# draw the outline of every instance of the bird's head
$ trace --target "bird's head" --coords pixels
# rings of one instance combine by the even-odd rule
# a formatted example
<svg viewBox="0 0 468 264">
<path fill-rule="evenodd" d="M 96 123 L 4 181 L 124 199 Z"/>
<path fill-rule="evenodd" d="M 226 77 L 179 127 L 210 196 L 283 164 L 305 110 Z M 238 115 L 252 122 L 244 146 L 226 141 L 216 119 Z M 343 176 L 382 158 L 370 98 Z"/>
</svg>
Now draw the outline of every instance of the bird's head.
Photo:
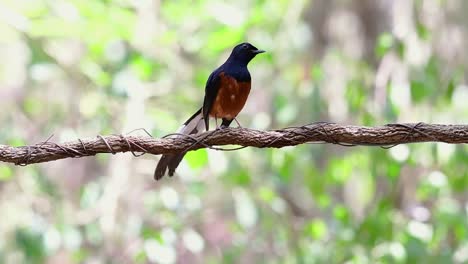
<svg viewBox="0 0 468 264">
<path fill-rule="evenodd" d="M 265 52 L 264 50 L 260 50 L 251 44 L 246 42 L 245 43 L 237 44 L 239 45 L 235 46 L 230 56 L 230 58 L 236 61 L 244 63 L 247 65 L 256 55 Z"/>
</svg>

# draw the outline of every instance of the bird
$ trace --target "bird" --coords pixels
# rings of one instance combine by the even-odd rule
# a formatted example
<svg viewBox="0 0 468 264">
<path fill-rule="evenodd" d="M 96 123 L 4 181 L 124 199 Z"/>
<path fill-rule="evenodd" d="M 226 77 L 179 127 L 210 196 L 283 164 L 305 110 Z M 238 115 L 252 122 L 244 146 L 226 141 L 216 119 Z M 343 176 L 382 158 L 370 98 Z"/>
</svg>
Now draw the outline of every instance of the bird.
<svg viewBox="0 0 468 264">
<path fill-rule="evenodd" d="M 227 60 L 210 74 L 205 86 L 205 93 L 202 107 L 191 116 L 179 129 L 177 133 L 180 137 L 182 133 L 188 135 L 200 133 L 204 130 L 209 131 L 209 117 L 215 118 L 217 125 L 217 119 L 221 117 L 222 121 L 221 126 L 215 129 L 222 129 L 228 127 L 243 108 L 250 92 L 251 86 L 251 76 L 247 66 L 250 61 L 257 55 L 266 52 L 257 48 L 248 42 L 244 42 L 235 46 Z M 173 176 L 177 167 L 182 160 L 186 152 L 180 152 L 182 153 L 166 154 L 161 157 L 154 172 L 154 179 L 159 180 L 165 175 L 167 170 L 169 176 Z"/>
</svg>

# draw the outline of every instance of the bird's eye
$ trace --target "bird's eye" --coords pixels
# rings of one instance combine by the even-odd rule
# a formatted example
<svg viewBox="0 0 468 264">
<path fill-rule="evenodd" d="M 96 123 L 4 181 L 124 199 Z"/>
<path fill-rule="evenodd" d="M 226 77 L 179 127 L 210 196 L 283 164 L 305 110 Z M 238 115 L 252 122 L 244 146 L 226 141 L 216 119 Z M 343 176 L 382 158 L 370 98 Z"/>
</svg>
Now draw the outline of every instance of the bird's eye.
<svg viewBox="0 0 468 264">
<path fill-rule="evenodd" d="M 248 49 L 248 45 L 247 44 L 243 44 L 242 47 L 242 49 Z"/>
</svg>

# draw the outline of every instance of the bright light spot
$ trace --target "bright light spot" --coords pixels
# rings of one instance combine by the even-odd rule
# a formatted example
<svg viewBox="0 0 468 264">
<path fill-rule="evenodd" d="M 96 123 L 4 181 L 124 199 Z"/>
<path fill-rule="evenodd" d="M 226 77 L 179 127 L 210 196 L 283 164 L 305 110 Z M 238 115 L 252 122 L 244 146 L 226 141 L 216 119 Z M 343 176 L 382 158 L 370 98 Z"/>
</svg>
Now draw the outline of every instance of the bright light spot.
<svg viewBox="0 0 468 264">
<path fill-rule="evenodd" d="M 244 11 L 238 8 L 233 5 L 222 3 L 210 3 L 208 6 L 208 10 L 215 19 L 224 24 L 234 27 L 242 25 L 246 21 L 246 16 Z"/>
<path fill-rule="evenodd" d="M 126 51 L 126 47 L 123 41 L 111 41 L 107 46 L 105 50 L 105 56 L 109 61 L 114 62 L 118 62 L 122 61 L 125 57 L 127 53 Z"/>
<path fill-rule="evenodd" d="M 59 140 L 62 142 L 66 141 L 70 141 L 74 140 L 79 137 L 78 136 L 74 130 L 66 128 L 61 131 L 59 135 Z"/>
<path fill-rule="evenodd" d="M 218 175 L 223 172 L 227 170 L 228 163 L 225 154 L 219 151 L 208 151 L 208 153 L 210 168 L 213 173 L 213 175 Z"/>
<path fill-rule="evenodd" d="M 237 219 L 240 225 L 245 228 L 249 228 L 254 226 L 258 218 L 256 208 L 251 198 L 248 194 L 244 189 L 237 188 L 233 190 L 233 197 L 235 201 L 235 206 Z"/>
<path fill-rule="evenodd" d="M 58 75 L 60 71 L 56 65 L 49 63 L 36 63 L 38 64 L 33 64 L 30 68 L 30 75 L 32 79 L 38 82 L 43 82 L 51 80 L 53 77 Z"/>
<path fill-rule="evenodd" d="M 309 26 L 303 23 L 299 23 L 290 31 L 291 37 L 291 41 L 297 49 L 306 49 L 312 38 L 311 33 Z M 353 50 L 359 50 L 359 46 L 357 48 Z"/>
<path fill-rule="evenodd" d="M 286 204 L 283 199 L 277 197 L 275 198 L 274 198 L 271 204 L 272 209 L 276 212 L 279 213 L 284 213 L 286 209 Z"/>
<path fill-rule="evenodd" d="M 125 230 L 126 235 L 127 235 L 130 237 L 141 232 L 142 226 L 142 220 L 140 216 L 136 214 L 132 214 L 128 216 L 128 221 Z M 94 237 L 96 236 L 98 235 L 94 235 Z M 93 232 L 96 233 L 98 232 Z"/>
<path fill-rule="evenodd" d="M 390 255 L 394 257 L 399 262 L 405 260 L 406 256 L 406 252 L 405 249 L 402 244 L 401 244 L 397 242 L 384 242 L 384 243 L 377 245 L 372 251 L 373 255 L 377 258 L 381 258 L 387 255 Z"/>
<path fill-rule="evenodd" d="M 297 105 L 289 104 L 279 109 L 277 113 L 277 119 L 279 123 L 287 124 L 288 123 L 292 122 L 296 118 L 298 113 L 298 109 Z"/>
<path fill-rule="evenodd" d="M 466 105 L 468 101 L 468 86 L 466 85 L 459 85 L 455 90 L 452 96 L 452 103 L 454 108 L 462 111 L 467 109 Z M 464 123 L 468 122 L 467 118 L 458 121 L 462 122 L 460 123 Z"/>
<path fill-rule="evenodd" d="M 421 40 L 415 34 L 408 37 L 407 40 L 406 46 L 408 51 L 406 52 L 405 53 L 407 62 L 412 65 L 417 66 L 421 66 L 426 64 L 431 54 L 431 46 L 427 43 L 426 42 Z"/>
<path fill-rule="evenodd" d="M 7 8 L 8 5 L 2 5 L 2 8 L 0 8 L 0 21 L 4 22 L 9 25 L 21 31 L 27 31 L 29 28 L 30 23 L 29 19 L 11 9 Z"/>
<path fill-rule="evenodd" d="M 157 240 L 151 239 L 145 241 L 144 245 L 144 249 L 146 254 L 148 258 L 151 262 L 155 262 L 163 264 L 171 264 L 176 262 L 176 254 L 175 250 L 172 246 L 162 245 L 157 241 Z"/>
<path fill-rule="evenodd" d="M 195 231 L 191 229 L 188 230 L 183 233 L 183 240 L 185 247 L 194 253 L 198 253 L 202 251 L 204 248 L 204 241 L 200 234 L 199 234 Z"/>
<path fill-rule="evenodd" d="M 432 238 L 433 234 L 433 230 L 432 226 L 416 221 L 412 221 L 408 223 L 407 231 L 408 231 L 410 235 L 423 241 L 424 242 L 428 243 Z"/>
<path fill-rule="evenodd" d="M 59 232 L 54 228 L 49 228 L 46 232 L 44 238 L 44 244 L 47 250 L 47 252 L 51 253 L 56 251 L 60 247 L 61 243 L 61 237 Z"/>
<path fill-rule="evenodd" d="M 408 146 L 404 145 L 398 145 L 390 149 L 390 154 L 396 161 L 403 162 L 407 160 L 409 156 L 410 152 Z"/>
<path fill-rule="evenodd" d="M 391 100 L 395 105 L 400 107 L 401 108 L 408 107 L 411 103 L 411 96 L 410 91 L 411 91 L 409 83 L 405 81 L 392 80 L 392 83 L 390 91 L 390 96 Z"/>
<path fill-rule="evenodd" d="M 102 104 L 102 97 L 96 92 L 90 92 L 86 94 L 82 96 L 81 95 L 81 100 L 79 102 L 79 107 L 80 113 L 84 115 L 86 117 L 93 117 L 99 110 Z"/>
<path fill-rule="evenodd" d="M 271 122 L 271 116 L 264 112 L 260 112 L 256 114 L 253 119 L 253 128 L 258 129 L 266 129 L 270 126 Z"/>
<path fill-rule="evenodd" d="M 201 199 L 198 197 L 194 195 L 188 195 L 186 199 L 185 200 L 185 205 L 188 210 L 194 211 L 200 209 L 202 205 L 201 203 Z"/>
<path fill-rule="evenodd" d="M 348 111 L 347 106 L 348 104 L 343 97 L 336 97 L 338 98 L 334 98 L 334 100 L 330 101 L 329 104 L 328 111 L 333 120 L 345 120 L 348 115 Z"/>
<path fill-rule="evenodd" d="M 161 199 L 164 206 L 169 209 L 175 209 L 178 207 L 179 203 L 179 197 L 177 193 L 173 188 L 167 187 L 162 187 L 160 191 L 160 199 Z"/>
<path fill-rule="evenodd" d="M 161 236 L 163 240 L 166 244 L 173 244 L 175 243 L 177 238 L 177 234 L 175 232 L 172 228 L 164 228 L 161 232 Z"/>
<path fill-rule="evenodd" d="M 68 228 L 63 235 L 64 244 L 65 248 L 71 250 L 78 249 L 80 246 L 82 242 L 82 239 L 81 234 L 77 229 L 73 228 Z"/>
<path fill-rule="evenodd" d="M 403 261 L 406 257 L 406 253 L 405 249 L 402 244 L 401 244 L 397 242 L 393 242 L 389 244 L 389 253 L 398 261 Z"/>
<path fill-rule="evenodd" d="M 412 16 L 410 12 L 413 10 L 411 6 L 413 2 L 409 1 L 396 1 L 393 6 L 393 10 L 391 10 L 393 19 L 393 28 L 392 30 L 395 36 L 402 38 L 412 33 Z"/>
<path fill-rule="evenodd" d="M 459 213 L 461 209 L 459 203 L 459 202 L 452 198 L 444 197 L 446 198 L 441 198 L 438 202 L 438 206 L 440 209 L 441 213 L 449 214 L 454 215 Z"/>
<path fill-rule="evenodd" d="M 430 173 L 428 177 L 428 182 L 433 186 L 439 188 L 443 187 L 447 185 L 447 180 L 446 175 L 439 171 L 434 171 Z"/>
<path fill-rule="evenodd" d="M 418 207 L 413 208 L 411 212 L 415 220 L 416 219 L 417 221 L 421 221 L 421 222 L 429 220 L 430 215 L 430 211 L 426 208 L 421 206 L 416 206 Z"/>
<path fill-rule="evenodd" d="M 465 244 L 461 246 L 456 250 L 454 256 L 453 254 L 453 258 L 454 262 L 459 263 L 467 263 L 468 261 L 468 245 L 466 242 Z"/>
<path fill-rule="evenodd" d="M 453 155 L 456 149 L 456 146 L 453 144 L 445 144 L 439 143 L 441 144 L 437 144 L 437 156 L 438 160 L 442 163 L 447 163 Z"/>
<path fill-rule="evenodd" d="M 76 7 L 72 4 L 66 1 L 58 1 L 54 3 L 54 5 L 58 12 L 57 13 L 64 19 L 71 22 L 75 22 L 79 20 L 80 18 L 79 12 Z"/>
<path fill-rule="evenodd" d="M 138 78 L 134 75 L 134 73 L 128 70 L 122 70 L 114 75 L 113 83 L 112 84 L 112 88 L 115 92 L 122 93 L 137 92 L 138 90 L 134 88 L 142 87 L 141 83 Z"/>
</svg>

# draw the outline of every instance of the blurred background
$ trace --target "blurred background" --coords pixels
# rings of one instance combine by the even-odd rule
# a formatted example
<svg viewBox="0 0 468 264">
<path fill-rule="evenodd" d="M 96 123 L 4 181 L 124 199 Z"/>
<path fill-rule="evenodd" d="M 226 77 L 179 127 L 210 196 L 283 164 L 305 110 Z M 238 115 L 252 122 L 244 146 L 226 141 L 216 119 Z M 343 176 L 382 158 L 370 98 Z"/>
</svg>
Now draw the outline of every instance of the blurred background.
<svg viewBox="0 0 468 264">
<path fill-rule="evenodd" d="M 122 0 L 108 1 L 86 0 L 0 0 L 0 143 L 17 146 L 38 143 L 53 135 L 52 141 L 60 142 L 145 128 L 156 138 L 173 132 L 202 104 L 205 82 L 211 71 L 224 62 L 234 45 L 247 41 L 268 52 L 254 59 L 249 66 L 253 80 L 253 88 L 246 106 L 238 118 L 243 126 L 258 129 L 274 129 L 320 121 L 372 126 L 395 122 L 468 123 L 468 16 L 468 2 L 463 0 L 364 0 L 192 1 Z M 245 149 L 233 152 L 202 150 L 189 153 L 174 177 L 155 182 L 152 174 L 159 156 L 146 155 L 135 159 L 130 153 L 63 160 L 24 167 L 0 163 L 0 263 L 468 263 L 468 146 L 424 143 L 398 146 L 388 150 L 375 147 L 344 147 L 329 145 L 304 145 L 279 149 Z"/>
</svg>

